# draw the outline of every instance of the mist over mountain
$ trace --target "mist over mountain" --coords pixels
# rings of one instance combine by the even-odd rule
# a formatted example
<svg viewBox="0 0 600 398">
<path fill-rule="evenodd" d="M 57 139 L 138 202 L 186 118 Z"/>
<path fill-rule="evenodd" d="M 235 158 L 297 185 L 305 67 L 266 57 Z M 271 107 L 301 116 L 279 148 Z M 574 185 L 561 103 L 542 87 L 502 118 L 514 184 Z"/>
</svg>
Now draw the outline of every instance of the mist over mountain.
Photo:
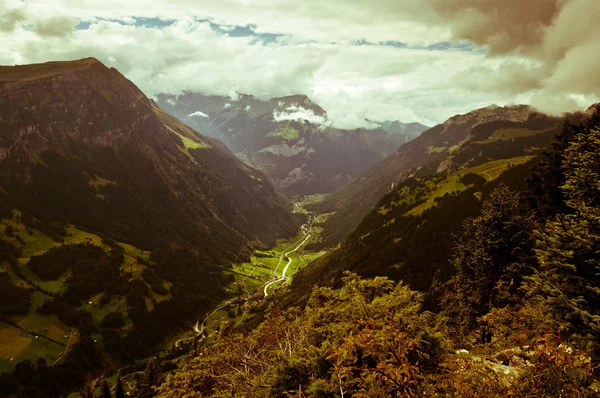
<svg viewBox="0 0 600 398">
<path fill-rule="evenodd" d="M 404 124 L 398 121 L 370 122 L 372 129 L 341 130 L 331 127 L 326 111 L 305 96 L 290 96 L 263 101 L 251 96 L 238 94 L 232 97 L 207 96 L 189 92 L 178 96 L 162 94 L 157 96 L 157 104 L 166 111 L 203 134 L 220 139 L 242 160 L 265 173 L 277 188 L 292 194 L 308 194 L 329 192 L 338 188 L 374 164 L 395 152 L 398 146 L 415 138 L 428 127 L 415 123 Z"/>
</svg>

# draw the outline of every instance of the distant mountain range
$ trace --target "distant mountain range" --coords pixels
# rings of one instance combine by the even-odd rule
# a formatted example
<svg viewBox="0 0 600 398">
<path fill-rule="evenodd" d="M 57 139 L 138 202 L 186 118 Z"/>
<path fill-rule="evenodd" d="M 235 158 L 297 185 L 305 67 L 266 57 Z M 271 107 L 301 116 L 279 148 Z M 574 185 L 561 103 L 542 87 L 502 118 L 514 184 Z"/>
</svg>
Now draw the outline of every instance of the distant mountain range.
<svg viewBox="0 0 600 398">
<path fill-rule="evenodd" d="M 305 194 L 330 192 L 340 187 L 367 169 L 395 152 L 399 146 L 417 137 L 427 127 L 418 123 L 405 124 L 397 121 L 373 122 L 373 129 L 342 130 L 331 127 L 325 110 L 303 95 L 289 96 L 262 101 L 252 96 L 242 94 L 235 98 L 203 95 L 191 92 L 180 95 L 161 94 L 157 98 L 157 104 L 164 110 L 203 134 L 220 139 L 244 162 L 264 172 L 276 187 L 290 194 Z"/>
</svg>

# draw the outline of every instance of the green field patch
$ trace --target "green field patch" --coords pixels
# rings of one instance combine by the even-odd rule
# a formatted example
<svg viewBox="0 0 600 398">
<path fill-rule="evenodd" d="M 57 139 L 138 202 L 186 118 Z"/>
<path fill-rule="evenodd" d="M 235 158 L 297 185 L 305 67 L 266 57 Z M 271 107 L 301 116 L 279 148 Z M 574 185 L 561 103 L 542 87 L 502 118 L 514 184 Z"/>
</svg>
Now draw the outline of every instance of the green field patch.
<svg viewBox="0 0 600 398">
<path fill-rule="evenodd" d="M 20 247 L 23 251 L 22 256 L 28 258 L 35 254 L 41 254 L 60 244 L 47 235 L 35 229 L 31 229 L 20 222 L 13 220 L 4 219 L 0 228 L 0 232 L 3 238 L 10 241 L 18 247 Z M 23 244 L 13 237 L 8 237 L 4 234 L 4 230 L 7 225 L 12 226 L 15 230 L 15 234 L 18 234 L 25 243 Z M 16 215 L 21 213 L 15 212 Z"/>
<path fill-rule="evenodd" d="M 6 272 L 8 273 L 10 277 L 12 282 L 16 285 L 20 287 L 29 288 L 34 288 L 30 284 L 23 280 L 19 277 L 13 272 L 12 268 L 8 262 L 2 262 L 4 263 L 0 263 L 0 272 Z"/>
<path fill-rule="evenodd" d="M 448 150 L 448 148 L 446 147 L 442 147 L 428 146 L 427 149 L 427 153 L 442 153 Z"/>
<path fill-rule="evenodd" d="M 32 339 L 24 335 L 24 333 L 18 329 L 7 325 L 2 324 L 0 327 L 0 373 L 5 372 L 12 373 L 13 368 L 20 360 L 32 342 Z"/>
<path fill-rule="evenodd" d="M 435 178 L 424 181 L 425 185 L 430 191 L 425 202 L 413 208 L 406 213 L 408 215 L 418 215 L 435 205 L 437 199 L 453 192 L 459 192 L 465 190 L 470 187 L 462 183 L 462 179 L 465 174 L 472 173 L 477 174 L 485 178 L 488 182 L 497 178 L 510 167 L 525 163 L 532 159 L 535 156 L 523 156 L 513 158 L 496 160 L 477 166 L 454 173 L 444 177 Z"/>
<path fill-rule="evenodd" d="M 57 317 L 53 315 L 38 314 L 37 309 L 48 297 L 37 291 L 35 291 L 32 296 L 32 305 L 28 314 L 24 316 L 17 316 L 12 319 L 21 327 L 31 332 L 42 334 L 46 335 L 45 329 L 50 327 L 57 319 Z"/>
<path fill-rule="evenodd" d="M 65 239 L 64 243 L 68 244 L 72 244 L 89 243 L 101 247 L 105 247 L 102 243 L 102 239 L 97 235 L 78 229 L 71 225 L 66 228 L 68 235 Z"/>
<path fill-rule="evenodd" d="M 453 174 L 441 179 L 431 180 L 427 181 L 426 185 L 429 186 L 433 185 L 431 188 L 432 190 L 426 201 L 408 211 L 406 214 L 411 215 L 419 215 L 424 211 L 434 206 L 437 198 L 441 198 L 445 195 L 453 192 L 466 190 L 468 187 L 461 182 L 462 174 Z"/>
<path fill-rule="evenodd" d="M 282 127 L 274 131 L 267 134 L 266 137 L 275 138 L 280 138 L 284 140 L 285 141 L 291 141 L 299 139 L 299 130 L 289 126 L 285 126 L 287 127 Z"/>
<path fill-rule="evenodd" d="M 479 175 L 485 178 L 489 181 L 495 179 L 507 169 L 507 168 L 523 164 L 529 161 L 535 157 L 533 156 L 522 156 L 513 158 L 496 160 L 477 166 L 461 171 L 461 174 L 465 174 L 471 172 Z"/>
<path fill-rule="evenodd" d="M 58 358 L 65 347 L 38 336 L 36 339 L 36 334 L 32 334 L 3 323 L 0 327 L 0 372 L 12 372 L 16 364 L 25 360 L 30 360 L 35 363 L 39 357 L 45 358 L 50 365 Z M 63 339 L 65 343 L 67 339 Z M 14 360 L 10 361 L 11 357 Z"/>
<path fill-rule="evenodd" d="M 149 251 L 143 250 L 129 244 L 121 242 L 118 242 L 124 249 L 125 254 L 132 257 L 137 258 L 142 258 L 149 261 L 151 252 Z"/>
<path fill-rule="evenodd" d="M 325 198 L 328 195 L 324 194 L 314 194 L 310 195 L 306 195 L 302 197 L 302 199 L 297 202 L 301 207 L 304 207 L 309 205 L 321 203 Z"/>
<path fill-rule="evenodd" d="M 183 144 L 186 149 L 211 148 L 211 146 L 203 141 L 199 136 L 194 138 L 197 140 L 193 140 L 180 133 L 176 131 L 172 128 L 166 125 L 164 126 L 171 132 L 176 135 L 181 139 Z"/>
<path fill-rule="evenodd" d="M 100 306 L 99 303 L 102 293 L 91 298 L 82 308 L 90 311 L 92 315 L 92 319 L 95 324 L 99 325 L 106 315 L 111 312 L 121 312 L 125 320 L 128 316 L 127 311 L 127 306 L 126 301 L 124 296 L 112 296 L 111 301 L 107 304 Z M 91 300 L 92 305 L 88 304 Z"/>
<path fill-rule="evenodd" d="M 321 224 L 326 222 L 329 218 L 335 214 L 335 212 L 332 212 L 328 213 L 320 214 L 314 217 L 313 223 L 317 224 Z"/>
</svg>

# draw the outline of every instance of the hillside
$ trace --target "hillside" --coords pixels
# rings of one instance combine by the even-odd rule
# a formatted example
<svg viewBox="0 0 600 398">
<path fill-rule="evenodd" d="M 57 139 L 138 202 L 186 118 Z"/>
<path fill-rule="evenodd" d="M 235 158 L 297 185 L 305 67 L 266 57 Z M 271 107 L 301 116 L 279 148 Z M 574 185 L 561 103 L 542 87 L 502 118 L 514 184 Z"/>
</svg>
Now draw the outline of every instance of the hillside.
<svg viewBox="0 0 600 398">
<path fill-rule="evenodd" d="M 327 397 L 340 396 L 397 397 L 447 396 L 468 397 L 594 397 L 600 390 L 598 328 L 600 295 L 598 274 L 600 239 L 600 196 L 597 182 L 600 174 L 600 110 L 579 125 L 567 125 L 543 155 L 497 160 L 442 176 L 409 178 L 384 198 L 340 248 L 309 266 L 293 279 L 292 294 L 305 287 L 299 308 L 290 308 L 285 301 L 271 306 L 261 325 L 246 333 L 233 333 L 229 325 L 223 324 L 213 343 L 192 351 L 187 365 L 165 379 L 156 381 L 159 397 L 247 396 L 260 397 L 289 396 Z M 148 366 L 141 380 L 152 380 L 152 366 Z"/>
<path fill-rule="evenodd" d="M 504 184 L 519 193 L 527 189 L 526 181 L 535 162 L 533 155 L 493 161 L 446 175 L 406 179 L 380 200 L 372 211 L 368 213 L 353 232 L 333 251 L 301 272 L 294 280 L 295 295 L 307 294 L 314 284 L 337 285 L 344 271 L 348 270 L 365 277 L 385 276 L 397 281 L 401 280 L 413 289 L 434 294 L 432 286 L 446 281 L 453 271 L 449 261 L 454 236 L 461 235 L 464 219 L 478 215 L 481 210 L 481 204 L 500 183 Z M 428 297 L 427 306 L 432 303 L 432 298 Z"/>
<path fill-rule="evenodd" d="M 295 230 L 285 203 L 261 174 L 243 165 L 214 140 L 200 135 L 163 112 L 136 87 L 114 69 L 109 69 L 97 61 L 88 59 L 61 64 L 0 68 L 1 94 L 0 176 L 5 196 L 27 211 L 48 222 L 71 222 L 146 247 L 167 246 L 171 243 L 193 245 L 215 259 L 235 256 L 247 246 L 272 243 L 277 236 L 291 233 Z M 224 247 L 217 236 L 227 237 L 229 247 Z"/>
<path fill-rule="evenodd" d="M 265 173 L 275 186 L 290 194 L 307 194 L 331 192 L 396 151 L 400 145 L 418 136 L 426 127 L 417 123 L 404 124 L 397 121 L 372 124 L 379 128 L 369 129 L 342 130 L 330 127 L 325 110 L 305 96 L 289 96 L 262 101 L 252 96 L 240 95 L 236 98 L 209 96 L 188 92 L 178 96 L 162 94 L 158 96 L 157 103 L 163 109 L 203 134 L 220 139 L 242 160 Z"/>
<path fill-rule="evenodd" d="M 0 396 L 22 384 L 40 387 L 42 396 L 61 396 L 82 385 L 86 373 L 134 364 L 133 360 L 146 357 L 164 349 L 165 337 L 187 325 L 227 296 L 226 288 L 233 278 L 231 263 L 249 261 L 254 250 L 271 248 L 279 238 L 296 236 L 302 218 L 292 215 L 292 205 L 281 197 L 263 174 L 243 164 L 218 140 L 200 135 L 161 110 L 120 73 L 91 58 L 77 61 L 0 68 L 0 283 L 4 292 L 0 301 L 0 373 L 20 369 L 14 374 L 2 373 Z M 43 379 L 19 379 L 20 371 L 34 367 L 44 374 Z"/>
<path fill-rule="evenodd" d="M 334 246 L 350 233 L 375 206 L 382 197 L 396 188 L 409 177 L 421 177 L 447 174 L 486 163 L 493 160 L 507 159 L 518 156 L 532 155 L 541 152 L 560 130 L 565 119 L 550 117 L 536 112 L 527 106 L 499 107 L 492 106 L 456 116 L 428 130 L 412 141 L 401 146 L 397 153 L 374 166 L 338 190 L 327 196 L 322 203 L 313 208 L 320 213 L 334 213 L 326 222 L 324 236 L 324 245 Z M 580 116 L 575 115 L 571 119 L 578 120 Z"/>
</svg>

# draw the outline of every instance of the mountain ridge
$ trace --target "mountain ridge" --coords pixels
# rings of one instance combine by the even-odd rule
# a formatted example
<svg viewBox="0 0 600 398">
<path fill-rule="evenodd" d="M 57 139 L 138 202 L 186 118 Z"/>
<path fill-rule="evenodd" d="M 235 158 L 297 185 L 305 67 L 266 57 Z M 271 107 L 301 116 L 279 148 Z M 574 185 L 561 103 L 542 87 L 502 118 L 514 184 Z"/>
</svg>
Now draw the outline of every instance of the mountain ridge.
<svg viewBox="0 0 600 398">
<path fill-rule="evenodd" d="M 263 101 L 252 96 L 239 94 L 235 98 L 203 95 L 189 92 L 179 95 L 160 94 L 157 98 L 158 105 L 183 122 L 189 123 L 199 131 L 224 141 L 233 152 L 247 163 L 263 171 L 278 188 L 289 194 L 307 194 L 329 192 L 339 187 L 358 174 L 396 151 L 399 145 L 417 136 L 425 127 L 418 124 L 403 125 L 397 122 L 387 122 L 374 129 L 343 130 L 330 127 L 325 110 L 304 95 L 287 96 Z"/>
<path fill-rule="evenodd" d="M 510 158 L 540 152 L 560 130 L 564 121 L 568 116 L 561 118 L 544 115 L 525 105 L 503 107 L 491 106 L 454 116 L 422 133 L 419 137 L 401 146 L 396 153 L 371 168 L 336 191 L 328 195 L 322 203 L 312 207 L 320 213 L 336 213 L 326 222 L 324 237 L 326 245 L 334 246 L 353 230 L 383 196 L 395 188 L 398 184 L 411 177 L 422 177 L 453 172 L 487 162 L 494 159 Z M 499 131 L 505 131 L 506 136 L 491 137 Z M 574 114 L 572 118 L 577 119 L 582 115 Z"/>
</svg>

